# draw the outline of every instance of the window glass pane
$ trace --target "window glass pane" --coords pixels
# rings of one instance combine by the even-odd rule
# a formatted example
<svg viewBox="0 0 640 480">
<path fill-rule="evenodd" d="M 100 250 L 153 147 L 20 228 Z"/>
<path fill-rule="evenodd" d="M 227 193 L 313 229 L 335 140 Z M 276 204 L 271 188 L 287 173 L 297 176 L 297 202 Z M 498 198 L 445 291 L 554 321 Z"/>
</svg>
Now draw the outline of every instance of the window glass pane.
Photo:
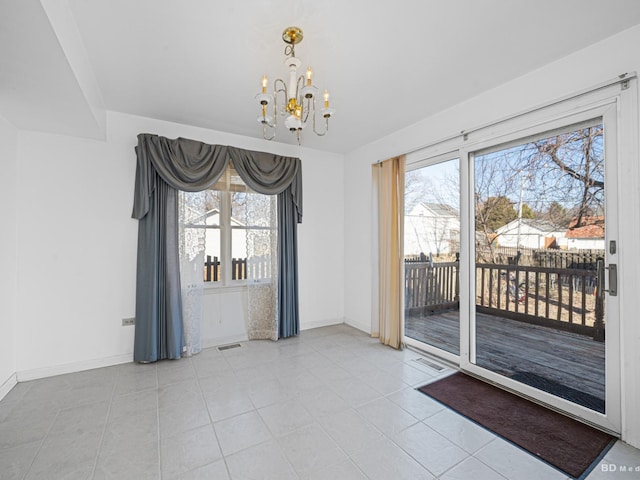
<svg viewBox="0 0 640 480">
<path fill-rule="evenodd" d="M 459 194 L 459 159 L 451 160 L 409 171 L 405 174 L 405 215 L 404 219 L 405 287 L 405 336 L 459 356 L 459 322 L 459 259 L 460 237 Z"/>
<path fill-rule="evenodd" d="M 249 190 L 248 188 L 235 169 L 230 165 L 220 178 L 216 184 L 211 188 L 212 190 L 227 191 L 235 191 L 240 192 Z"/>
<path fill-rule="evenodd" d="M 512 145 L 476 153 L 473 167 L 475 211 L 475 287 L 476 295 L 475 338 L 475 365 L 605 414 L 605 346 L 600 335 L 605 335 L 604 298 L 598 285 L 598 260 L 605 258 L 605 226 L 604 125 L 598 120 L 527 139 Z"/>
<path fill-rule="evenodd" d="M 270 196 L 252 192 L 234 192 L 232 195 L 232 217 L 231 222 L 232 228 L 240 226 L 245 227 L 253 226 L 260 227 L 269 227 L 269 221 L 271 213 L 271 201 Z"/>
<path fill-rule="evenodd" d="M 231 273 L 232 280 L 246 280 L 246 257 L 247 259 L 246 250 L 246 229 L 240 229 L 232 228 L 231 233 L 231 245 L 232 267 Z M 232 218 L 232 225 L 234 221 Z"/>
<path fill-rule="evenodd" d="M 205 192 L 204 196 L 200 193 L 198 208 L 192 208 L 193 212 L 186 212 L 188 220 L 185 224 L 184 235 L 205 234 L 205 248 L 203 264 L 204 278 L 205 282 L 221 282 L 246 280 L 251 269 L 252 280 L 270 277 L 270 268 L 268 254 L 273 246 L 275 230 L 270 224 L 272 216 L 275 212 L 276 197 L 255 193 L 246 186 L 234 168 L 230 166 L 223 174 L 217 183 Z M 247 266 L 249 256 L 253 266 Z M 181 193 L 189 198 L 190 193 Z M 189 209 L 188 202 L 184 206 Z"/>
<path fill-rule="evenodd" d="M 205 282 L 216 282 L 221 280 L 221 259 L 220 236 L 220 229 L 208 228 L 206 231 L 206 237 L 204 275 Z"/>
<path fill-rule="evenodd" d="M 244 182 L 238 174 L 235 169 L 231 168 L 229 170 L 229 190 L 234 191 L 245 191 L 249 190 Z"/>
<path fill-rule="evenodd" d="M 201 192 L 179 192 L 180 212 L 181 220 L 186 228 L 199 225 L 200 226 L 205 225 L 206 213 L 205 199 L 206 195 Z"/>
<path fill-rule="evenodd" d="M 246 229 L 232 229 L 233 246 L 232 246 L 234 259 L 238 262 L 242 259 L 249 263 L 244 266 L 242 279 L 250 278 L 252 281 L 271 277 L 271 250 L 273 246 L 272 230 L 265 228 L 248 228 Z M 247 261 L 246 249 L 247 241 L 251 246 L 252 254 Z M 246 273 L 250 269 L 250 274 Z"/>
<path fill-rule="evenodd" d="M 210 190 L 206 191 L 205 203 L 206 213 L 205 224 L 211 226 L 220 226 L 221 193 L 220 191 Z"/>
</svg>

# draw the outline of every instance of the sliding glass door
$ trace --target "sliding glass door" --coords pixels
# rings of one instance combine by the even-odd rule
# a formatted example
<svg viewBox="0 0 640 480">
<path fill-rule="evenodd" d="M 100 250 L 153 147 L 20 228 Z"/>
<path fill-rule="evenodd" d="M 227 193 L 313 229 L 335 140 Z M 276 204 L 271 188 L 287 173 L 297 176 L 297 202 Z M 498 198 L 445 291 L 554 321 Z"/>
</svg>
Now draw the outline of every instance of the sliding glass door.
<svg viewBox="0 0 640 480">
<path fill-rule="evenodd" d="M 511 139 L 495 144 L 485 144 L 467 152 L 469 187 L 469 317 L 464 326 L 469 331 L 462 368 L 615 432 L 620 432 L 619 352 L 617 316 L 616 237 L 617 226 L 615 157 L 616 149 L 615 103 L 557 122 L 560 127 L 512 135 Z"/>
<path fill-rule="evenodd" d="M 621 379 L 620 296 L 624 272 L 617 232 L 625 230 L 620 211 L 631 211 L 619 196 L 619 185 L 627 181 L 618 174 L 618 151 L 634 137 L 630 131 L 618 129 L 618 121 L 632 122 L 631 112 L 623 107 L 632 91 L 623 85 L 610 85 L 470 132 L 407 156 L 405 187 L 404 244 L 404 286 L 405 342 L 458 364 L 461 370 L 617 434 L 621 433 Z"/>
<path fill-rule="evenodd" d="M 436 163 L 432 160 L 427 164 L 421 163 L 408 167 L 405 180 L 404 258 L 405 276 L 404 280 L 405 294 L 405 340 L 450 356 L 458 356 L 460 349 L 460 305 L 459 262 L 460 240 L 459 189 L 459 160 L 455 158 Z"/>
</svg>

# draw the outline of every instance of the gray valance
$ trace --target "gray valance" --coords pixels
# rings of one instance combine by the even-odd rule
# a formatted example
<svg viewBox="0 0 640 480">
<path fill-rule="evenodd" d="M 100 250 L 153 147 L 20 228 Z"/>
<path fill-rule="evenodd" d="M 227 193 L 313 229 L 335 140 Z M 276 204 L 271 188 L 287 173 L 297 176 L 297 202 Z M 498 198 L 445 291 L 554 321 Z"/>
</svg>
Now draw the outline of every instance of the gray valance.
<svg viewBox="0 0 640 480">
<path fill-rule="evenodd" d="M 139 220 L 138 250 L 136 294 L 136 326 L 134 352 L 134 360 L 147 362 L 167 358 L 181 358 L 183 345 L 181 290 L 179 277 L 177 191 L 202 191 L 215 184 L 231 161 L 242 180 L 256 192 L 269 195 L 278 195 L 279 280 L 278 295 L 278 318 L 280 337 L 295 335 L 299 333 L 297 270 L 297 225 L 302 219 L 302 186 L 301 163 L 298 158 L 281 156 L 268 153 L 251 151 L 229 146 L 211 145 L 185 138 L 169 139 L 151 134 L 139 134 L 136 150 L 137 162 L 133 212 L 132 217 Z"/>
<path fill-rule="evenodd" d="M 264 152 L 252 151 L 229 146 L 211 145 L 184 138 L 170 139 L 150 134 L 139 134 L 138 139 L 136 180 L 132 218 L 141 219 L 148 211 L 156 173 L 170 186 L 178 190 L 194 192 L 204 190 L 215 184 L 232 160 L 235 168 L 241 178 L 250 188 L 259 193 L 269 195 L 280 194 L 290 185 L 298 218 L 298 224 L 302 222 L 302 182 L 299 158 L 281 156 Z"/>
<path fill-rule="evenodd" d="M 263 194 L 272 195 L 281 193 L 290 186 L 294 204 L 296 208 L 298 223 L 302 222 L 302 183 L 300 161 L 294 158 L 280 156 L 262 152 L 257 152 L 230 147 L 228 152 L 236 170 L 244 182 L 253 190 Z"/>
</svg>

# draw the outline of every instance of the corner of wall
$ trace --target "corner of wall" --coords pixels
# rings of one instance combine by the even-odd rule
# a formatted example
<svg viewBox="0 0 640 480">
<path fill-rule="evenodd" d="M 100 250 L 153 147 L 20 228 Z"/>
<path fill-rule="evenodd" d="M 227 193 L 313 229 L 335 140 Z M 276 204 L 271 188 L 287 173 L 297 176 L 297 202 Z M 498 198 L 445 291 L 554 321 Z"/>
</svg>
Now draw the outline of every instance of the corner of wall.
<svg viewBox="0 0 640 480">
<path fill-rule="evenodd" d="M 17 374 L 13 373 L 1 384 L 0 385 L 0 400 L 2 400 L 11 390 L 18 382 L 17 381 Z"/>
<path fill-rule="evenodd" d="M 0 237 L 0 290 L 0 399 L 4 397 L 13 387 L 16 383 L 16 330 L 17 326 L 16 313 L 16 286 L 18 278 L 17 261 L 17 204 L 16 200 L 17 186 L 18 151 L 18 130 L 0 114 L 0 168 L 2 172 L 0 179 L 0 216 L 3 220 L 3 231 Z"/>
<path fill-rule="evenodd" d="M 371 326 L 370 322 L 363 321 L 361 320 L 357 320 L 345 317 L 344 322 L 345 324 L 357 329 L 371 336 Z"/>
</svg>

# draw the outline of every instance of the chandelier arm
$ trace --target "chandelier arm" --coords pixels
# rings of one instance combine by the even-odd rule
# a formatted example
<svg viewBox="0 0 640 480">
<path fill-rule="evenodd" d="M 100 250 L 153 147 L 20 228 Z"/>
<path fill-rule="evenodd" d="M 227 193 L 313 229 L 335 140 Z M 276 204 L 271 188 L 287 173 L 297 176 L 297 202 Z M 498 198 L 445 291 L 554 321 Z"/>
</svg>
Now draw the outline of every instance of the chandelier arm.
<svg viewBox="0 0 640 480">
<path fill-rule="evenodd" d="M 315 102 L 311 103 L 311 99 L 307 98 L 307 99 L 303 99 L 303 103 L 306 100 L 307 109 L 303 108 L 304 118 L 303 123 L 306 124 L 309 118 L 309 115 L 312 114 L 312 117 L 315 117 Z M 312 107 L 313 104 L 313 109 Z"/>
<path fill-rule="evenodd" d="M 328 119 L 325 119 L 326 123 L 324 132 L 320 132 L 316 130 L 316 125 L 315 116 L 314 118 L 313 125 L 313 129 L 314 133 L 318 136 L 325 136 L 328 132 Z"/>
<path fill-rule="evenodd" d="M 315 103 L 315 97 L 314 99 L 314 105 L 313 126 L 313 132 L 318 136 L 325 136 L 328 132 L 329 127 L 328 126 L 329 117 L 325 117 L 325 125 L 324 132 L 319 132 L 316 128 L 316 124 Z"/>
<path fill-rule="evenodd" d="M 304 86 L 304 83 L 305 79 L 304 75 L 300 75 L 297 80 L 296 85 L 296 93 L 298 97 L 301 96 L 302 86 Z"/>
<path fill-rule="evenodd" d="M 284 94 L 284 105 L 286 105 L 288 97 L 287 92 L 288 94 L 287 86 L 285 81 L 279 78 L 274 81 L 274 118 L 277 118 L 278 114 L 283 115 L 286 113 L 284 112 L 277 112 L 277 102 L 278 94 Z M 280 88 L 278 88 L 278 84 L 280 84 Z"/>
<path fill-rule="evenodd" d="M 287 94 L 287 86 L 285 81 L 279 78 L 278 78 L 274 80 L 274 92 L 276 93 L 281 92 L 281 91 L 285 93 L 285 98 Z M 282 84 L 280 88 L 278 88 L 278 84 Z"/>
</svg>

